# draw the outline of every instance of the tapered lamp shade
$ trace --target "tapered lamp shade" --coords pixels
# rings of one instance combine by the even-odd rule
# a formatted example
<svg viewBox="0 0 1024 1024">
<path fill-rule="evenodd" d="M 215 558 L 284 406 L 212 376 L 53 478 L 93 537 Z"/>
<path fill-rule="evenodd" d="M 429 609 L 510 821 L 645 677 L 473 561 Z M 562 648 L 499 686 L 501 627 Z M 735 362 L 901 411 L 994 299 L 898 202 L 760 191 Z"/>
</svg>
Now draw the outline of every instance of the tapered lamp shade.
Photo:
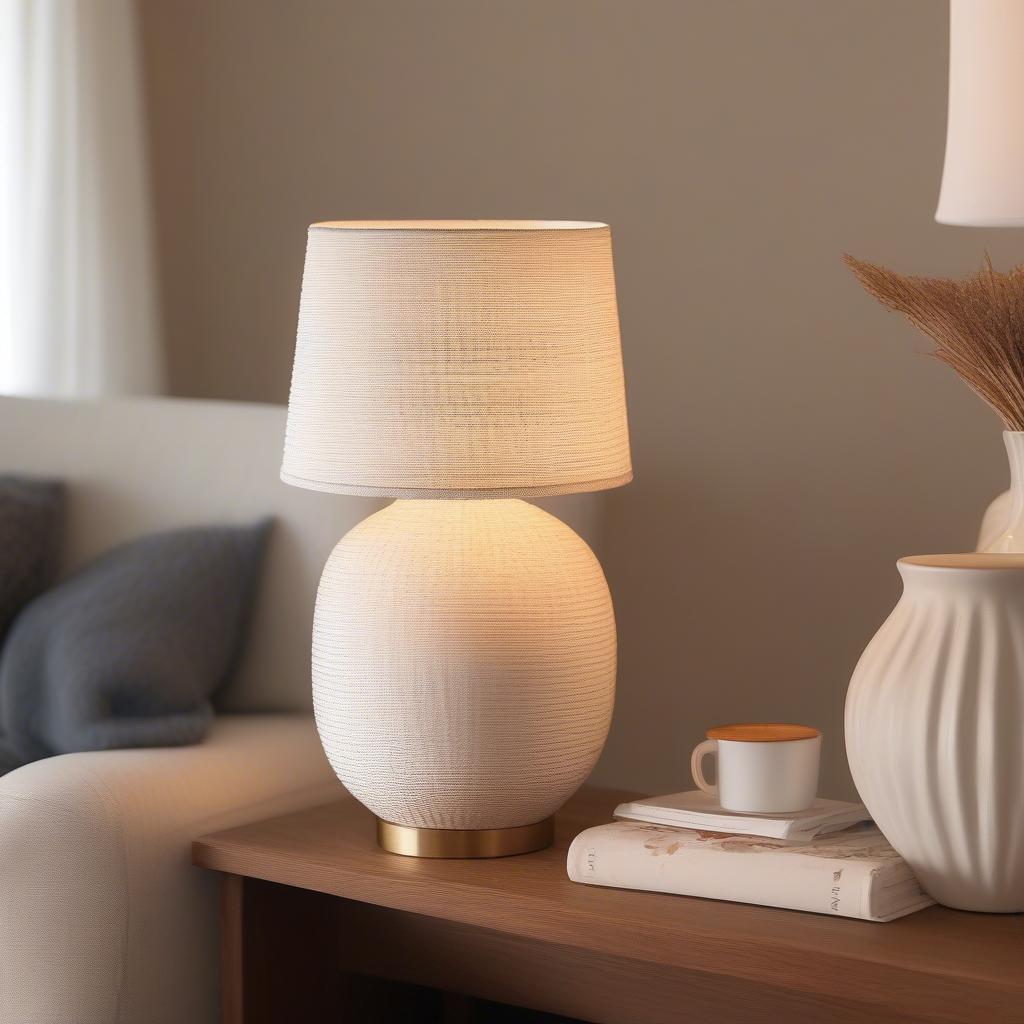
<svg viewBox="0 0 1024 1024">
<path fill-rule="evenodd" d="M 309 229 L 282 474 L 287 483 L 325 491 L 406 498 L 494 498 L 539 496 L 613 488 L 632 479 L 610 232 L 606 225 L 580 222 L 513 221 L 320 222 Z"/>
<path fill-rule="evenodd" d="M 945 161 L 936 221 L 950 225 L 1009 227 L 1024 226 L 1024 2 L 1020 0 L 951 0 L 948 120 Z"/>
</svg>

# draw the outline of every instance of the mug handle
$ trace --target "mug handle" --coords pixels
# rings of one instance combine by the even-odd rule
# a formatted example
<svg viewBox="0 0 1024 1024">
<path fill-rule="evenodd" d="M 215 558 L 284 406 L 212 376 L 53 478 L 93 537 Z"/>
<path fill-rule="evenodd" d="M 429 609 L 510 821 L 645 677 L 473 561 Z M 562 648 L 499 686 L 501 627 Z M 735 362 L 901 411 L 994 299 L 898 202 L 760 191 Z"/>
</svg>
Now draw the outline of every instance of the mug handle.
<svg viewBox="0 0 1024 1024">
<path fill-rule="evenodd" d="M 710 739 L 702 742 L 695 747 L 691 756 L 691 771 L 693 778 L 699 789 L 708 794 L 717 797 L 718 793 L 718 786 L 708 783 L 703 774 L 702 767 L 704 758 L 709 755 L 717 755 L 718 741 Z"/>
</svg>

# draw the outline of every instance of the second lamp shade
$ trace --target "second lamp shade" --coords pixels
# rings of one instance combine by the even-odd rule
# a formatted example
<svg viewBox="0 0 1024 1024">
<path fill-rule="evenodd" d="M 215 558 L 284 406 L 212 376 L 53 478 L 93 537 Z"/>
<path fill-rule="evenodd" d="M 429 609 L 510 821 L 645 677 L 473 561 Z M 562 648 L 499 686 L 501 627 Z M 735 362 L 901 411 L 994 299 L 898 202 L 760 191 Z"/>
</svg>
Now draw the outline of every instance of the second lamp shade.
<svg viewBox="0 0 1024 1024">
<path fill-rule="evenodd" d="M 948 127 L 943 177 L 936 219 L 945 224 L 999 227 L 1024 227 L 1024 122 L 1020 111 L 1024 88 L 1024 4 L 1019 0 L 951 0 Z"/>
<path fill-rule="evenodd" d="M 605 489 L 629 482 L 631 472 L 610 232 L 606 224 L 536 221 L 391 221 L 315 223 L 309 231 L 282 476 L 286 482 L 324 491 L 399 497 L 526 497 Z"/>
</svg>

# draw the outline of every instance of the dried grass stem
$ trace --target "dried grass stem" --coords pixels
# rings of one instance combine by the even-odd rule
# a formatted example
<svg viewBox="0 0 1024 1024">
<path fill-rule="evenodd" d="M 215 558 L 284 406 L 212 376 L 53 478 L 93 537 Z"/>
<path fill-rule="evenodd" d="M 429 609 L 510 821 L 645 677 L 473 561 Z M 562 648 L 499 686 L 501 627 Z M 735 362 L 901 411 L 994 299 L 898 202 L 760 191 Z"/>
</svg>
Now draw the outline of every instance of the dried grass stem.
<svg viewBox="0 0 1024 1024">
<path fill-rule="evenodd" d="M 887 308 L 901 313 L 936 343 L 935 356 L 948 365 L 997 412 L 1008 430 L 1024 431 L 1024 266 L 1018 266 L 1005 273 L 994 270 L 988 255 L 980 272 L 961 281 L 904 275 L 846 255 L 844 260 L 867 291 Z"/>
</svg>

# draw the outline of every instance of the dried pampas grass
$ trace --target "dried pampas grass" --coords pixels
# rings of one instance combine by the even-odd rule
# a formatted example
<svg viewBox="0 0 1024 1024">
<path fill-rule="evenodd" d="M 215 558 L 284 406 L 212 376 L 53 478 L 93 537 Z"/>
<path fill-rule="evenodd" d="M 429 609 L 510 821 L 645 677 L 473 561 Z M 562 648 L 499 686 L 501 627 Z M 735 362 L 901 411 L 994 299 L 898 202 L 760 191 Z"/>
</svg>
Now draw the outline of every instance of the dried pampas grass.
<svg viewBox="0 0 1024 1024">
<path fill-rule="evenodd" d="M 961 281 L 903 275 L 847 255 L 843 258 L 865 289 L 887 308 L 902 313 L 936 343 L 935 355 L 949 366 L 997 412 L 1009 431 L 1024 431 L 1024 266 L 1018 266 L 1005 273 L 994 270 L 988 255 L 980 272 Z"/>
</svg>

